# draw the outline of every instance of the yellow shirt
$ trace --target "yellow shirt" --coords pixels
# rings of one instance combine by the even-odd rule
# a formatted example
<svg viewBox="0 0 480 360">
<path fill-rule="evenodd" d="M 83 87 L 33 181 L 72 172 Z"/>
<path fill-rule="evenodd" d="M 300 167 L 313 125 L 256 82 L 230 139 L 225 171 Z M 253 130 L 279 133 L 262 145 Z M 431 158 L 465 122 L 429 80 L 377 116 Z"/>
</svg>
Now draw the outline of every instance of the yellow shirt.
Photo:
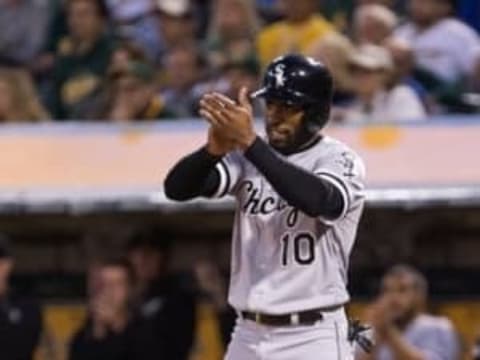
<svg viewBox="0 0 480 360">
<path fill-rule="evenodd" d="M 282 21 L 272 24 L 261 31 L 257 36 L 256 43 L 259 56 L 262 67 L 266 67 L 269 62 L 278 56 L 291 52 L 305 53 L 313 43 L 334 30 L 333 25 L 320 15 L 314 15 L 309 19 L 302 23 L 293 23 Z"/>
</svg>

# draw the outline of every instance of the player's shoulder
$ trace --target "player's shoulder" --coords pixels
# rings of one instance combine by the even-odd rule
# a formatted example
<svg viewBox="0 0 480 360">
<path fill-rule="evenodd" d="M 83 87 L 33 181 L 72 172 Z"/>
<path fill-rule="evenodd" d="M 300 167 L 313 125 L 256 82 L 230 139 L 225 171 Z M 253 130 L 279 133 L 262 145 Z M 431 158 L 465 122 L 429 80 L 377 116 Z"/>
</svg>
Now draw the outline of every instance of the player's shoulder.
<svg viewBox="0 0 480 360">
<path fill-rule="evenodd" d="M 359 161 L 363 161 L 362 160 L 358 153 L 347 144 L 335 138 L 328 136 L 323 136 L 321 140 L 317 143 L 315 151 L 322 156 L 330 156 L 340 154 L 347 153 L 353 158 Z"/>
<path fill-rule="evenodd" d="M 364 161 L 359 154 L 348 145 L 339 140 L 329 136 L 323 136 L 321 140 L 312 149 L 312 156 L 314 156 L 319 164 L 330 164 L 334 163 L 343 164 L 351 164 L 352 167 L 356 169 L 360 178 L 364 178 L 366 174 L 366 169 Z"/>
</svg>

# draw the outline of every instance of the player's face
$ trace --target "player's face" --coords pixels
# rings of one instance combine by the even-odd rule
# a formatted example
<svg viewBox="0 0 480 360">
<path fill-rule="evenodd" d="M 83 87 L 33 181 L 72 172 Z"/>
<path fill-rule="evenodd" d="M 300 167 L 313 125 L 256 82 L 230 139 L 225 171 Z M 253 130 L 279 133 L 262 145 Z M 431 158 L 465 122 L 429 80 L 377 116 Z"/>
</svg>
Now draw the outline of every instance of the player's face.
<svg viewBox="0 0 480 360">
<path fill-rule="evenodd" d="M 282 149 L 290 147 L 295 144 L 303 121 L 304 112 L 300 107 L 290 106 L 278 101 L 267 100 L 266 108 L 266 130 L 269 142 L 273 147 Z"/>
<path fill-rule="evenodd" d="M 394 320 L 398 322 L 402 322 L 410 318 L 419 310 L 421 302 L 421 296 L 412 277 L 407 275 L 393 275 L 385 277 L 382 284 L 382 295 L 386 300 Z"/>
</svg>

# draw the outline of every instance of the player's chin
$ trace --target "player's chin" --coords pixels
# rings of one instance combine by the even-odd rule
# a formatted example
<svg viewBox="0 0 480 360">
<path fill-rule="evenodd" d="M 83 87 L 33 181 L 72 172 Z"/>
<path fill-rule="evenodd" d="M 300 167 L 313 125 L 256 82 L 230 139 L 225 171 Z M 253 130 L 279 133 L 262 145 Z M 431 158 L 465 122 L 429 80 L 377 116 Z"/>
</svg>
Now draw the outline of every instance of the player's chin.
<svg viewBox="0 0 480 360">
<path fill-rule="evenodd" d="M 285 138 L 269 137 L 269 144 L 273 147 L 279 149 L 288 148 L 290 143 L 289 143 L 288 139 Z"/>
<path fill-rule="evenodd" d="M 284 148 L 289 147 L 291 143 L 291 139 L 289 135 L 285 132 L 280 132 L 273 130 L 267 132 L 269 143 L 273 146 L 277 148 Z"/>
</svg>

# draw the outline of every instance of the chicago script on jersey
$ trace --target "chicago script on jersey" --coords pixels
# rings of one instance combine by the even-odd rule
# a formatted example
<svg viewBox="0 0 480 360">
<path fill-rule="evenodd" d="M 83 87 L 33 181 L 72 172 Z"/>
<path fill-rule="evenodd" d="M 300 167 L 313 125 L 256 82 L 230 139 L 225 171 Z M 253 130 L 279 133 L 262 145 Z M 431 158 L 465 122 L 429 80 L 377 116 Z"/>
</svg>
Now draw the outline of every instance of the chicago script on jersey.
<svg viewBox="0 0 480 360">
<path fill-rule="evenodd" d="M 276 212 L 280 212 L 288 208 L 288 214 L 286 220 L 288 226 L 294 226 L 297 221 L 299 210 L 290 206 L 286 201 L 275 194 L 262 197 L 260 189 L 254 185 L 253 181 L 247 180 L 240 185 L 240 189 L 245 189 L 245 196 L 243 204 L 241 204 L 242 212 L 253 215 L 267 215 Z"/>
</svg>

